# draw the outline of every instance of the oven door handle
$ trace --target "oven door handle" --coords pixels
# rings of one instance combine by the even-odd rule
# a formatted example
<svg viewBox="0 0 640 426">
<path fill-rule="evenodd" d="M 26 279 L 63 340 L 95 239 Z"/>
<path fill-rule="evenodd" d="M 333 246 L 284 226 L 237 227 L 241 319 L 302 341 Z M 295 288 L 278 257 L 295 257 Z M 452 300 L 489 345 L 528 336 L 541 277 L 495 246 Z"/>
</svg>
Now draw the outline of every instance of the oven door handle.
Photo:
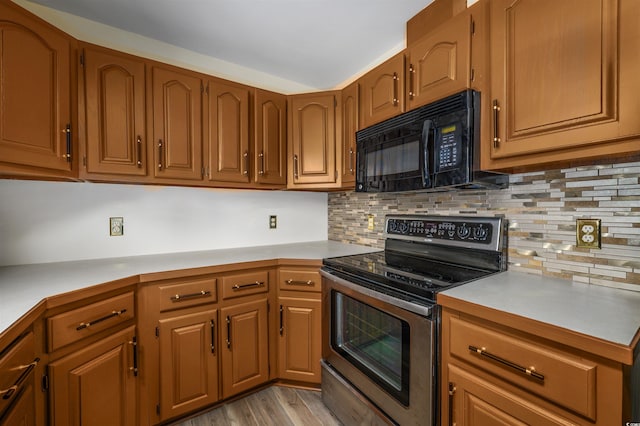
<svg viewBox="0 0 640 426">
<path fill-rule="evenodd" d="M 349 289 L 385 303 L 390 304 L 425 317 L 430 317 L 432 313 L 432 307 L 415 304 L 371 289 L 351 282 L 321 269 L 320 274 L 327 279 L 341 286 Z"/>
</svg>

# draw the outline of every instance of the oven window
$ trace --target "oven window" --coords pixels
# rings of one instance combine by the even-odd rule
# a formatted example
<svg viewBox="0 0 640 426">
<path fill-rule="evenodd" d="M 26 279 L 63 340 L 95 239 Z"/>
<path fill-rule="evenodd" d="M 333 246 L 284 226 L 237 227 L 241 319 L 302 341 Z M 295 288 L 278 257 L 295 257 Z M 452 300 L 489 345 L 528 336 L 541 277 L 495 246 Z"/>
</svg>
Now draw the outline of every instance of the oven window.
<svg viewBox="0 0 640 426">
<path fill-rule="evenodd" d="M 409 327 L 408 323 L 380 310 L 334 290 L 332 294 L 332 325 L 331 346 L 341 355 L 405 406 L 409 405 Z"/>
</svg>

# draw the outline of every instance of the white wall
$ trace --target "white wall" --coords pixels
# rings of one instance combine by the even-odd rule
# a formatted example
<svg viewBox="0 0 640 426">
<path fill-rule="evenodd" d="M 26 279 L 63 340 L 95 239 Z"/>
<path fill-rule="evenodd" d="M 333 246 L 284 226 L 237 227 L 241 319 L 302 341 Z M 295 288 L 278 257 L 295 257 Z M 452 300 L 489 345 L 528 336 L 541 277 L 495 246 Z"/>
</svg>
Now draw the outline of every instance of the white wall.
<svg viewBox="0 0 640 426">
<path fill-rule="evenodd" d="M 328 231 L 327 193 L 236 190 L 85 183 L 0 180 L 0 266 L 61 261 L 251 246 L 322 240 L 326 240 Z M 124 237 L 109 237 L 109 217 L 124 216 Z M 273 230 L 268 229 L 268 217 L 273 214 L 278 216 L 278 228 Z"/>
</svg>

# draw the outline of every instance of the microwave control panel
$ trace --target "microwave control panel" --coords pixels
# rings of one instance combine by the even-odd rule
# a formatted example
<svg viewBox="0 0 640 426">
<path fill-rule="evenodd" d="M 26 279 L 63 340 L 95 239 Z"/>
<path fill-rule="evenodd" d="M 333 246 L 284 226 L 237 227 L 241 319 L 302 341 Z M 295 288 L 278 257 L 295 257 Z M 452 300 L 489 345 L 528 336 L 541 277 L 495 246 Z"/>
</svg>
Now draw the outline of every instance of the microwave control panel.
<svg viewBox="0 0 640 426">
<path fill-rule="evenodd" d="M 439 128 L 437 134 L 438 139 L 436 142 L 437 148 L 435 149 L 436 155 L 436 171 L 443 171 L 457 167 L 460 163 L 462 152 L 462 139 L 460 125 L 458 124 L 452 124 Z"/>
</svg>

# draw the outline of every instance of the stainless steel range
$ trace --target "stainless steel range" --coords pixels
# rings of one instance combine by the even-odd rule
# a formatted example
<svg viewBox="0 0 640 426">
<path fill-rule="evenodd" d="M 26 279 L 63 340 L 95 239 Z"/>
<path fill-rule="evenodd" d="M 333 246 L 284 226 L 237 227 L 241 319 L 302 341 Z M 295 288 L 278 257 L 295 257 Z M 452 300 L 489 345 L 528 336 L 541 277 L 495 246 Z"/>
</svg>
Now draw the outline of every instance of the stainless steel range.
<svg viewBox="0 0 640 426">
<path fill-rule="evenodd" d="M 409 425 L 436 425 L 439 417 L 437 389 L 439 316 L 436 295 L 440 291 L 506 270 L 507 259 L 506 222 L 503 217 L 392 215 L 385 218 L 385 250 L 373 253 L 324 259 L 321 272 L 323 277 L 323 399 L 344 424 L 374 423 Z"/>
</svg>

